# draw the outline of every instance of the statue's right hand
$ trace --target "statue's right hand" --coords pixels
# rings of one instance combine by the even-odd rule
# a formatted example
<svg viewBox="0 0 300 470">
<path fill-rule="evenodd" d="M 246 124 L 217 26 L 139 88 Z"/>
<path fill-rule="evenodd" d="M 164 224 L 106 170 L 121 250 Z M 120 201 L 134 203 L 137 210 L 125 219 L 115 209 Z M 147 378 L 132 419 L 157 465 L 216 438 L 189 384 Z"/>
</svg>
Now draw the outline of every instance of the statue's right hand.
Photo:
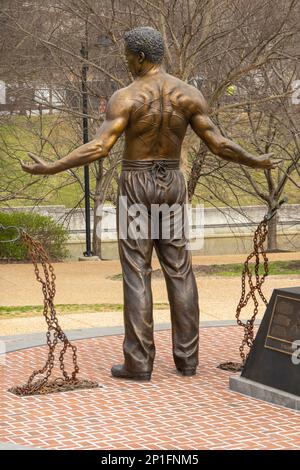
<svg viewBox="0 0 300 470">
<path fill-rule="evenodd" d="M 34 154 L 30 152 L 28 152 L 28 156 L 31 156 L 29 157 L 37 163 L 32 164 L 25 162 L 21 161 L 21 166 L 23 170 L 24 171 L 31 174 L 35 175 L 42 174 L 44 175 L 51 174 L 51 166 L 44 162 L 41 158 Z"/>
</svg>

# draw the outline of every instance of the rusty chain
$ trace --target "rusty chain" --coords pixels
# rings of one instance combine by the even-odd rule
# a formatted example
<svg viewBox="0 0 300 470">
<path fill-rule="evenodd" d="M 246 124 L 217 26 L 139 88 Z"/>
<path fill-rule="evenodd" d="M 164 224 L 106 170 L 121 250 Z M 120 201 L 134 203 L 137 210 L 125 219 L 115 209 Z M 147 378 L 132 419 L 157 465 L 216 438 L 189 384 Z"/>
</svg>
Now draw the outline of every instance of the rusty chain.
<svg viewBox="0 0 300 470">
<path fill-rule="evenodd" d="M 19 229 L 20 238 L 24 243 L 27 248 L 34 266 L 34 270 L 37 282 L 41 283 L 44 300 L 43 314 L 45 318 L 48 328 L 46 333 L 48 349 L 48 357 L 46 363 L 41 369 L 33 371 L 27 382 L 23 385 L 10 388 L 9 391 L 20 396 L 25 396 L 39 394 L 46 394 L 61 391 L 88 388 L 94 388 L 98 387 L 98 383 L 87 380 L 79 379 L 78 377 L 79 370 L 76 346 L 72 345 L 59 325 L 56 310 L 54 304 L 54 299 L 56 291 L 55 282 L 56 278 L 53 267 L 45 250 L 40 242 L 34 239 L 26 232 L 22 229 Z M 61 342 L 63 346 L 59 353 L 59 366 L 62 376 L 52 380 L 50 380 L 55 363 L 55 353 Z M 65 355 L 69 349 L 72 354 L 72 364 L 73 370 L 71 374 L 66 371 Z M 42 268 L 42 274 L 40 270 L 39 263 Z"/>
<path fill-rule="evenodd" d="M 278 209 L 288 199 L 282 199 L 275 208 L 267 213 L 256 229 L 253 238 L 253 250 L 248 256 L 244 264 L 241 280 L 242 290 L 240 299 L 236 309 L 235 317 L 238 325 L 244 329 L 244 335 L 239 350 L 241 361 L 240 363 L 234 362 L 228 362 L 222 363 L 217 367 L 224 370 L 236 372 L 242 370 L 252 348 L 254 340 L 254 326 L 258 311 L 259 302 L 256 296 L 256 291 L 267 307 L 268 303 L 262 291 L 262 285 L 269 273 L 268 259 L 264 247 L 264 243 L 268 234 L 268 223 L 271 218 L 274 217 Z M 249 303 L 250 297 L 253 301 L 254 305 L 253 313 L 250 319 L 245 322 L 240 319 L 242 310 Z M 256 283 L 254 284 L 251 270 L 248 263 L 255 257 L 255 263 L 254 270 Z M 263 259 L 263 265 L 264 271 L 262 275 L 259 274 L 260 262 L 260 254 Z M 246 293 L 246 277 L 248 282 L 249 292 Z M 244 351 L 248 348 L 247 352 Z"/>
</svg>

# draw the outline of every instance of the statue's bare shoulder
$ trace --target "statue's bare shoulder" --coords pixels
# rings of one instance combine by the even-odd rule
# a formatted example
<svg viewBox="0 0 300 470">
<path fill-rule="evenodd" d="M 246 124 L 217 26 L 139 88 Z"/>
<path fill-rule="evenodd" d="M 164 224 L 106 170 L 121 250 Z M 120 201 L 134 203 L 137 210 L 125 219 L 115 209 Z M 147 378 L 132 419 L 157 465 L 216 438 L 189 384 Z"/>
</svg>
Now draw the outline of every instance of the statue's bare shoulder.
<svg viewBox="0 0 300 470">
<path fill-rule="evenodd" d="M 169 75 L 170 79 L 170 83 L 172 82 L 176 91 L 178 103 L 180 105 L 189 120 L 193 115 L 198 114 L 208 114 L 208 106 L 206 101 L 203 95 L 200 90 L 191 85 L 190 85 L 176 77 Z"/>
<path fill-rule="evenodd" d="M 132 103 L 130 98 L 131 93 L 128 91 L 129 87 L 124 87 L 114 92 L 110 98 L 108 102 L 106 117 L 107 119 L 111 119 L 119 116 L 120 117 L 123 115 L 129 115 Z"/>
</svg>

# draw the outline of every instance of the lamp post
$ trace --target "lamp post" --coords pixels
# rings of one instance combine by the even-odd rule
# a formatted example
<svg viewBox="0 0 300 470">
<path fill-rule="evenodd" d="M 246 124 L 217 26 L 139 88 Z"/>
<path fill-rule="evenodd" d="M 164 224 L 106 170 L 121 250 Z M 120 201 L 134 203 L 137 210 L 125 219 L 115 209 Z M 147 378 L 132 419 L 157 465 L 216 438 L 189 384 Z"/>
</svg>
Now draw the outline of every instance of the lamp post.
<svg viewBox="0 0 300 470">
<path fill-rule="evenodd" d="M 89 257 L 93 256 L 91 249 L 91 233 L 90 210 L 90 190 L 89 169 L 89 165 L 84 165 L 84 177 L 85 199 L 85 217 L 86 239 L 86 250 L 84 253 L 84 257 Z M 82 82 L 82 102 L 83 124 L 83 143 L 85 144 L 89 141 L 88 124 L 88 107 L 87 84 L 87 79 L 88 65 L 85 61 L 82 66 L 81 76 Z M 84 61 L 88 59 L 88 51 L 87 46 L 82 43 L 81 50 L 81 55 Z"/>
<path fill-rule="evenodd" d="M 81 73 L 82 104 L 83 124 L 83 144 L 87 143 L 89 140 L 88 117 L 88 100 L 87 79 L 87 75 L 89 67 L 87 63 L 88 57 L 88 20 L 85 23 L 85 42 L 82 42 L 81 47 L 81 55 L 83 62 Z M 95 259 L 99 259 L 98 256 L 94 256 L 91 246 L 91 220 L 90 214 L 91 210 L 90 205 L 90 188 L 89 169 L 89 165 L 85 165 L 84 168 L 85 213 L 86 250 L 84 253 L 84 258 L 80 258 L 80 260 Z M 96 46 L 108 46 L 112 44 L 110 38 L 105 35 L 100 35 L 96 44 Z M 102 175 L 103 171 L 103 161 L 101 160 L 99 167 L 100 174 Z"/>
</svg>

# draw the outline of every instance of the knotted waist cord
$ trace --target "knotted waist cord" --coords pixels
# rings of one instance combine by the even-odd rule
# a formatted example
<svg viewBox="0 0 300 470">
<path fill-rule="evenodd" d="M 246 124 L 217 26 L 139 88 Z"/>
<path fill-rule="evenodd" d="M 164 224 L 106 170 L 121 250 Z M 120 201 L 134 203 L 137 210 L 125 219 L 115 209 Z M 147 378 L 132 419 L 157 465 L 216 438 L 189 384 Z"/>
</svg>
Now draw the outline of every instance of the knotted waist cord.
<svg viewBox="0 0 300 470">
<path fill-rule="evenodd" d="M 152 160 L 128 160 L 124 159 L 122 162 L 122 171 L 141 171 L 150 170 L 154 177 L 161 176 L 165 176 L 168 170 L 175 170 L 180 169 L 180 160 L 178 159 L 168 160 L 170 159 Z"/>
</svg>

